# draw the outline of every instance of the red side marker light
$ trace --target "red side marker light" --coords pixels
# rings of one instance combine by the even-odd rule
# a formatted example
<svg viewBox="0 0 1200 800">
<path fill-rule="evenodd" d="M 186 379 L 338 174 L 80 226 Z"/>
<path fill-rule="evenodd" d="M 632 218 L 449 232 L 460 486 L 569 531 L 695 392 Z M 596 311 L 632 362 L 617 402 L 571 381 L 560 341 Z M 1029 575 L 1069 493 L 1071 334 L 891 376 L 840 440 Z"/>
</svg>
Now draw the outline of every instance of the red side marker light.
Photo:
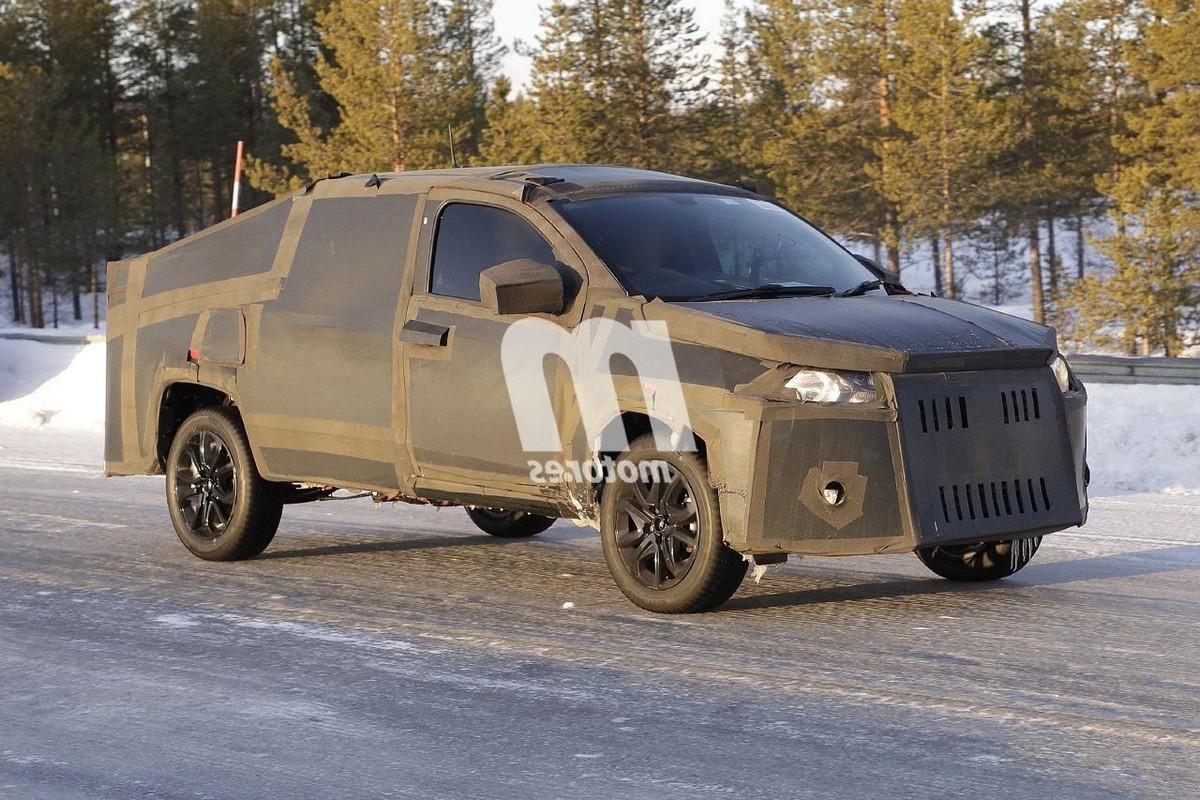
<svg viewBox="0 0 1200 800">
<path fill-rule="evenodd" d="M 190 363 L 197 363 L 200 356 L 200 353 L 198 349 L 193 348 L 188 350 L 187 359 Z"/>
</svg>

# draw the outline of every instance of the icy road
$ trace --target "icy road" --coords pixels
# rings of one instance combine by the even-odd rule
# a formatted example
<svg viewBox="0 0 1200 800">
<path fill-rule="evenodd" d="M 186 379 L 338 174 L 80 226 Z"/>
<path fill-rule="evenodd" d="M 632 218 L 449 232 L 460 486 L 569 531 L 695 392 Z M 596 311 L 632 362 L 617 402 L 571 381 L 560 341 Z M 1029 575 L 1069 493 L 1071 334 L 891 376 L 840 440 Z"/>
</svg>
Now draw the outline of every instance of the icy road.
<svg viewBox="0 0 1200 800">
<path fill-rule="evenodd" d="M 770 572 L 760 586 L 748 582 L 726 608 L 706 616 L 658 617 L 636 610 L 611 585 L 594 534 L 562 523 L 534 540 L 506 543 L 477 533 L 460 510 L 381 506 L 363 500 L 288 508 L 273 547 L 251 563 L 209 564 L 189 556 L 169 529 L 161 478 L 101 479 L 96 435 L 0 430 L 0 797 L 246 797 L 647 798 L 958 797 L 1200 797 L 1200 498 L 1156 495 L 1097 498 L 1088 528 L 1050 537 L 1030 568 L 1001 584 L 964 589 L 937 579 L 910 556 L 804 560 Z"/>
</svg>

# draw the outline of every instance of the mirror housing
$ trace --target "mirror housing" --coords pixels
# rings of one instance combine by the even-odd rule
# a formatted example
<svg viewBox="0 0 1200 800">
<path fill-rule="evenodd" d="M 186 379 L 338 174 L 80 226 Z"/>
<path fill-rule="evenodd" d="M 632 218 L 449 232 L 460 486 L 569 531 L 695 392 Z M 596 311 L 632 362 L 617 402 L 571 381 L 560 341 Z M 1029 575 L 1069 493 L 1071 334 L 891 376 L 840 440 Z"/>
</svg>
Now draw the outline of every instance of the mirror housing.
<svg viewBox="0 0 1200 800">
<path fill-rule="evenodd" d="M 856 254 L 852 254 L 856 260 L 873 273 L 881 282 L 888 295 L 908 295 L 913 294 L 904 287 L 897 275 L 888 271 L 879 265 L 872 258 Z"/>
<path fill-rule="evenodd" d="M 503 263 L 484 270 L 480 275 L 480 301 L 495 314 L 502 315 L 533 313 L 560 314 L 564 305 L 564 280 L 558 269 L 551 265 L 527 259 L 521 259 Z"/>
<path fill-rule="evenodd" d="M 857 261 L 869 270 L 886 285 L 893 286 L 899 286 L 900 282 L 898 276 L 886 270 L 871 258 L 857 254 L 852 254 Z"/>
</svg>

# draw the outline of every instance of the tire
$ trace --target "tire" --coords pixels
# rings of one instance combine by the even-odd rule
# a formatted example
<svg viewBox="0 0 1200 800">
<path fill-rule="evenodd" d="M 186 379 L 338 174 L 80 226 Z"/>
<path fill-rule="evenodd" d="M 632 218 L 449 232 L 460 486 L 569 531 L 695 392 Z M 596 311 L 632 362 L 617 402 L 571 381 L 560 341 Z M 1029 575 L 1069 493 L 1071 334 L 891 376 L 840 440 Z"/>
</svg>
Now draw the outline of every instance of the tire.
<svg viewBox="0 0 1200 800">
<path fill-rule="evenodd" d="M 689 613 L 707 611 L 722 605 L 736 592 L 746 573 L 747 561 L 724 543 L 716 492 L 709 484 L 706 463 L 693 452 L 658 452 L 652 433 L 637 439 L 618 461 L 616 478 L 605 486 L 600 505 L 601 536 L 605 558 L 614 581 L 627 598 L 645 610 L 661 613 Z M 665 475 L 637 473 L 649 480 L 631 483 L 621 480 L 621 462 L 631 462 L 635 466 L 654 461 L 665 463 Z"/>
<path fill-rule="evenodd" d="M 270 544 L 278 528 L 282 511 L 282 494 L 276 485 L 262 478 L 255 465 L 240 417 L 234 409 L 222 406 L 200 409 L 185 420 L 174 436 L 166 464 L 166 490 L 169 513 L 179 539 L 190 552 L 202 559 L 212 561 L 234 561 L 256 557 Z"/>
<path fill-rule="evenodd" d="M 482 531 L 498 538 L 526 538 L 543 532 L 553 525 L 557 519 L 526 512 L 483 507 L 473 507 L 467 506 L 466 510 L 469 517 Z"/>
<path fill-rule="evenodd" d="M 916 550 L 916 555 L 931 571 L 948 580 L 959 582 L 981 582 L 1001 579 L 1016 573 L 1030 562 L 1040 546 L 1043 537 L 1038 537 L 963 545 L 929 547 Z"/>
</svg>

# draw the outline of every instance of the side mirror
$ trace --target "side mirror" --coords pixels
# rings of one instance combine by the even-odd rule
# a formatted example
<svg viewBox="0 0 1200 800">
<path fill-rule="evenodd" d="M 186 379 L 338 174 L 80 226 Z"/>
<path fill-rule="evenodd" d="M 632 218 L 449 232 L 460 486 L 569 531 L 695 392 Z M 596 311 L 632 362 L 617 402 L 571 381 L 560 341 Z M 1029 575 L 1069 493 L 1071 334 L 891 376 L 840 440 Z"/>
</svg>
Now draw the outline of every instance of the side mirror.
<svg viewBox="0 0 1200 800">
<path fill-rule="evenodd" d="M 506 262 L 486 269 L 480 275 L 480 295 L 482 303 L 497 315 L 532 313 L 560 314 L 564 305 L 564 280 L 558 269 L 550 265 L 527 259 Z"/>
<path fill-rule="evenodd" d="M 892 286 L 899 286 L 900 282 L 897 276 L 883 268 L 872 259 L 864 255 L 853 254 L 855 259 L 869 270 L 887 285 Z"/>
</svg>

